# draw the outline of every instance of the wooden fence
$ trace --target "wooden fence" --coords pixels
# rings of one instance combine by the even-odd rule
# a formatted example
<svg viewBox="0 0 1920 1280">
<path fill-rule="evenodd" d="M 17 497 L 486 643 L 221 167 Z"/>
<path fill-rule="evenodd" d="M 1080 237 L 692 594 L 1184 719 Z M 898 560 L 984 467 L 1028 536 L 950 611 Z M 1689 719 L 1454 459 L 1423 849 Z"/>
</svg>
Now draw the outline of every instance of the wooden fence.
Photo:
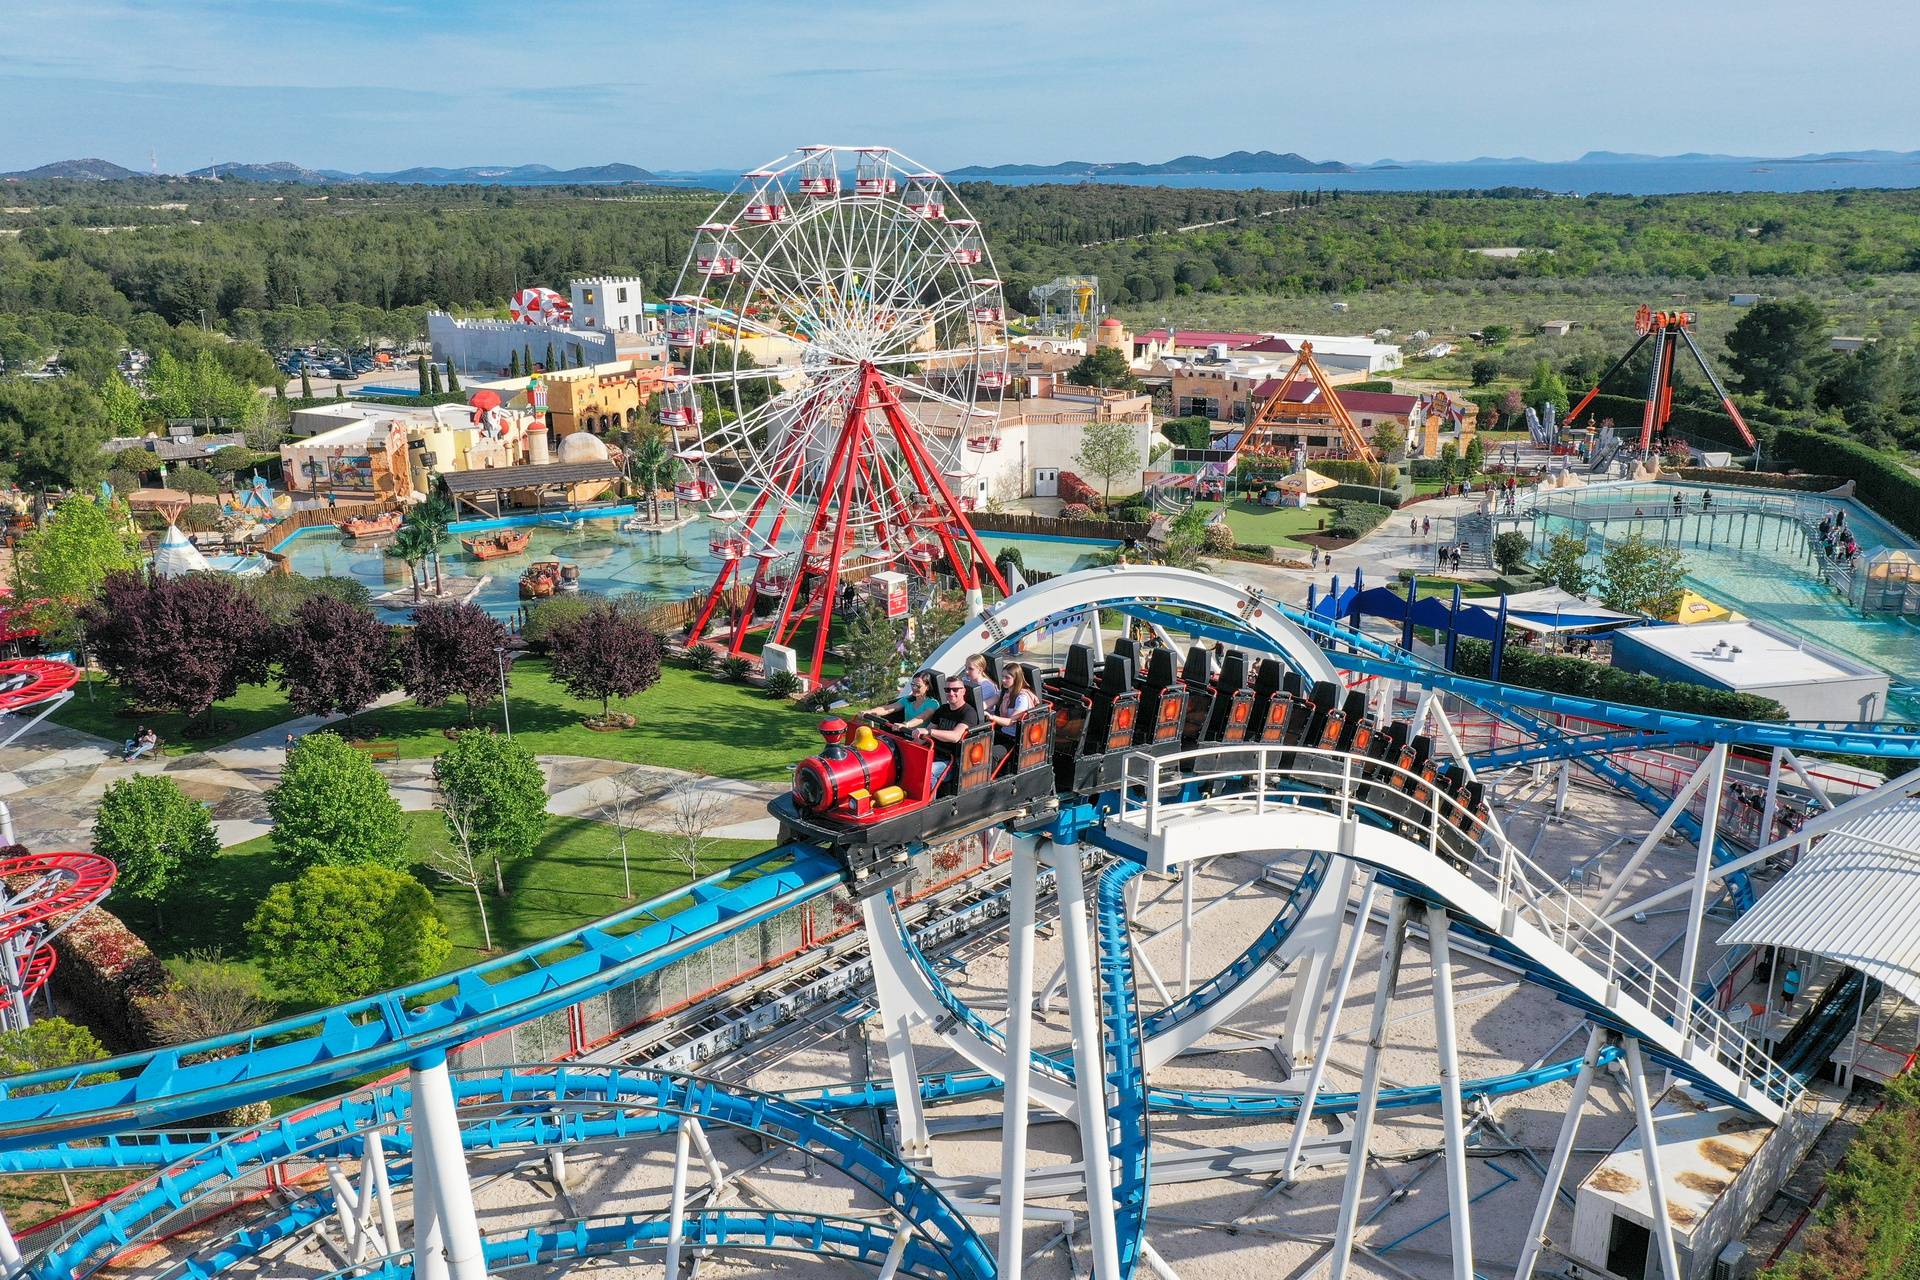
<svg viewBox="0 0 1920 1280">
<path fill-rule="evenodd" d="M 980 512 L 971 514 L 970 519 L 977 531 L 1007 534 L 1086 538 L 1117 542 L 1129 538 L 1146 539 L 1150 525 L 1145 522 L 1109 520 L 1090 520 L 1013 514 Z"/>
</svg>

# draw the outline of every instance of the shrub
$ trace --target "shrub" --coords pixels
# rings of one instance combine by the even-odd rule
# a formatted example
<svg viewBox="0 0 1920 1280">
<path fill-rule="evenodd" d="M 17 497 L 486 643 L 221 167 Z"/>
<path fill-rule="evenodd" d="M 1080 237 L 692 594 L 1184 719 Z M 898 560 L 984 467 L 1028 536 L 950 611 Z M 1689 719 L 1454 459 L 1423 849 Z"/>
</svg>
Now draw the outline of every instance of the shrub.
<svg viewBox="0 0 1920 1280">
<path fill-rule="evenodd" d="M 58 961 L 52 985 L 63 1006 L 75 1012 L 116 1051 L 130 1052 L 151 1047 L 156 1041 L 147 1006 L 167 989 L 170 980 L 165 966 L 142 940 L 116 916 L 100 906 L 77 917 L 53 939 Z"/>
<path fill-rule="evenodd" d="M 1023 554 L 1020 548 L 1016 546 L 1008 546 L 999 551 L 994 558 L 1003 575 L 1011 568 L 1024 572 L 1026 568 Z"/>
<path fill-rule="evenodd" d="M 1510 643 L 1504 650 L 1500 680 L 1505 683 L 1646 707 L 1743 720 L 1774 721 L 1786 719 L 1783 707 L 1770 698 L 1657 678 L 1567 656 L 1544 653 Z M 1461 674 L 1485 678 L 1488 674 L 1492 647 L 1485 641 L 1463 638 L 1458 645 L 1457 668 Z"/>
<path fill-rule="evenodd" d="M 119 868 L 114 892 L 149 901 L 165 897 L 181 875 L 209 866 L 221 847 L 208 810 L 185 795 L 172 777 L 142 773 L 111 782 L 102 797 L 93 828 L 94 851 L 113 860 Z"/>
<path fill-rule="evenodd" d="M 1164 437 L 1176 446 L 1193 449 L 1205 449 L 1210 447 L 1213 428 L 1212 421 L 1203 416 L 1189 416 L 1163 420 L 1160 428 Z"/>
<path fill-rule="evenodd" d="M 1516 572 L 1524 562 L 1530 543 L 1525 533 L 1511 529 L 1502 532 L 1495 537 L 1492 548 L 1493 559 L 1501 571 L 1508 574 Z"/>
<path fill-rule="evenodd" d="M 1122 521 L 1138 523 L 1150 523 L 1154 514 L 1152 510 L 1147 504 L 1138 502 L 1130 502 L 1120 507 L 1115 514 L 1115 518 Z"/>
<path fill-rule="evenodd" d="M 451 953 L 451 942 L 435 914 L 432 896 L 416 879 L 392 869 L 370 866 L 311 866 L 298 879 L 277 885 L 262 902 L 248 929 L 268 980 L 281 991 L 309 1002 L 337 1003 L 427 977 L 437 971 Z"/>
<path fill-rule="evenodd" d="M 692 643 L 680 654 L 680 661 L 688 668 L 698 671 L 710 671 L 716 666 L 720 655 L 710 646 L 699 643 Z"/>
<path fill-rule="evenodd" d="M 1208 551 L 1219 553 L 1231 551 L 1235 544 L 1233 531 L 1229 525 L 1223 522 L 1207 524 L 1203 542 Z"/>
<path fill-rule="evenodd" d="M 823 686 L 810 691 L 800 699 L 799 704 L 802 709 L 811 713 L 818 713 L 828 711 L 835 702 L 840 700 L 843 696 L 840 690 L 833 686 Z"/>
<path fill-rule="evenodd" d="M 1091 507 L 1083 503 L 1069 501 L 1064 504 L 1060 512 L 1061 518 L 1072 520 L 1088 520 L 1094 518 L 1094 512 Z"/>
<path fill-rule="evenodd" d="M 800 691 L 803 681 L 797 673 L 785 669 L 767 674 L 763 682 L 763 689 L 770 698 L 787 699 L 792 697 Z"/>
<path fill-rule="evenodd" d="M 1331 517 L 1325 533 L 1334 538 L 1356 539 L 1376 528 L 1393 514 L 1391 509 L 1378 504 L 1347 501 L 1337 501 L 1330 504 Z"/>
<path fill-rule="evenodd" d="M 1914 1275 L 1911 1264 L 1920 1254 L 1920 1216 L 1914 1209 L 1920 1202 L 1920 1085 L 1906 1075 L 1886 1080 L 1885 1106 L 1862 1122 L 1837 1168 L 1828 1177 L 1828 1190 L 1812 1230 L 1803 1237 L 1802 1248 L 1762 1274 L 1762 1280 L 1888 1280 Z"/>
<path fill-rule="evenodd" d="M 371 593 L 365 585 L 351 577 L 331 576 L 308 577 L 298 574 L 279 574 L 271 573 L 241 580 L 246 594 L 274 626 L 283 626 L 291 622 L 300 606 L 311 599 L 325 598 L 364 608 L 371 605 Z"/>
<path fill-rule="evenodd" d="M 195 496 L 217 496 L 222 487 L 218 479 L 207 472 L 188 466 L 175 466 L 167 475 L 166 487 Z"/>
<path fill-rule="evenodd" d="M 330 731 L 306 734 L 289 753 L 278 784 L 268 793 L 268 807 L 273 820 L 272 842 L 278 859 L 296 873 L 317 865 L 372 864 L 396 869 L 408 865 L 407 828 L 400 806 L 390 795 L 387 782 L 367 756 Z"/>
<path fill-rule="evenodd" d="M 1092 508 L 1098 508 L 1104 503 L 1101 493 L 1073 472 L 1062 469 L 1058 476 L 1058 494 L 1069 505 L 1077 504 Z"/>
<path fill-rule="evenodd" d="M 91 1030 L 60 1017 L 45 1017 L 34 1021 L 24 1028 L 0 1031 L 0 1074 L 8 1077 L 29 1074 L 87 1063 L 107 1056 L 103 1047 Z M 39 1088 L 30 1086 L 20 1092 L 27 1094 L 38 1092 Z"/>
<path fill-rule="evenodd" d="M 1346 484 L 1356 484 L 1379 488 L 1397 488 L 1400 474 L 1398 467 L 1391 464 L 1352 459 L 1318 459 L 1309 464 L 1310 470 Z"/>
<path fill-rule="evenodd" d="M 722 677 L 733 682 L 743 682 L 751 676 L 755 665 L 751 659 L 743 655 L 729 655 L 720 661 L 719 670 Z"/>
<path fill-rule="evenodd" d="M 531 649 L 539 653 L 547 653 L 553 631 L 560 626 L 583 617 L 597 604 L 603 603 L 602 598 L 590 592 L 560 594 L 549 597 L 534 604 L 528 613 L 526 622 L 521 632 L 522 638 Z"/>
</svg>

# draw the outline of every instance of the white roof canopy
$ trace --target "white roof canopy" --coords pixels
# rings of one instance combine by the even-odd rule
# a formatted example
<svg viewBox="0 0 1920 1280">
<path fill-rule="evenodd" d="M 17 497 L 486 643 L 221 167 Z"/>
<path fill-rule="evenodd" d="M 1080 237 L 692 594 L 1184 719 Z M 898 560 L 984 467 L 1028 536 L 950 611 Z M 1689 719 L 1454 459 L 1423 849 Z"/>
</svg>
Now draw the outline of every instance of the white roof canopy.
<svg viewBox="0 0 1920 1280">
<path fill-rule="evenodd" d="M 1821 955 L 1841 962 L 1885 983 L 1911 1002 L 1920 1004 L 1920 871 L 1920 798 L 1908 797 L 1867 810 L 1829 832 L 1721 938 L 1721 942 L 1778 946 Z"/>
</svg>

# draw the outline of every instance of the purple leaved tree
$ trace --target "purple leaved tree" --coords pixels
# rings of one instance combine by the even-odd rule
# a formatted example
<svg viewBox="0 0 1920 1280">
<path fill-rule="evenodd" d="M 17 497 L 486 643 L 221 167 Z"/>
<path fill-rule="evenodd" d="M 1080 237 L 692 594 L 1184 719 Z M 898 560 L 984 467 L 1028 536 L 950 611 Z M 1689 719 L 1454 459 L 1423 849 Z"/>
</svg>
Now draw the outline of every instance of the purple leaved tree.
<svg viewBox="0 0 1920 1280">
<path fill-rule="evenodd" d="M 549 637 L 550 663 L 553 676 L 576 698 L 601 700 L 600 724 L 608 723 L 611 698 L 632 696 L 652 686 L 660 678 L 661 648 L 659 638 L 632 610 L 613 602 L 602 602 L 592 606 L 586 614 L 555 627 Z"/>
<path fill-rule="evenodd" d="M 117 572 L 105 579 L 98 601 L 82 613 L 93 654 L 126 695 L 138 706 L 172 710 L 204 718 L 204 727 L 211 728 L 211 709 L 217 701 L 233 696 L 240 685 L 265 682 L 273 647 L 273 626 L 254 602 L 229 580 L 209 573 L 146 582 L 136 573 Z"/>
<path fill-rule="evenodd" d="M 415 610 L 415 625 L 404 631 L 398 647 L 402 683 L 410 697 L 424 707 L 439 707 L 458 694 L 465 698 L 470 725 L 478 709 L 491 704 L 500 693 L 501 673 L 499 652 L 506 644 L 509 636 L 503 625 L 480 608 L 466 603 L 430 603 Z"/>
<path fill-rule="evenodd" d="M 282 630 L 280 645 L 281 684 L 292 706 L 306 715 L 345 715 L 350 725 L 355 715 L 398 684 L 390 630 L 368 609 L 340 599 L 322 596 L 306 600 L 296 609 L 292 621 Z"/>
</svg>

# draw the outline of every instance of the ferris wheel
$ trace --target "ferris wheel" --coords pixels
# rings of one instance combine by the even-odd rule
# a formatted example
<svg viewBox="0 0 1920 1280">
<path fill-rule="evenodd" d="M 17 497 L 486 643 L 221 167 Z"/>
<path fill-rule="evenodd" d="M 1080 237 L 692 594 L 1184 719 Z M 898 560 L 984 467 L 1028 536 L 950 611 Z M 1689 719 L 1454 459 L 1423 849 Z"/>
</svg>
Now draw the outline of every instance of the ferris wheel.
<svg viewBox="0 0 1920 1280">
<path fill-rule="evenodd" d="M 1007 590 L 965 514 L 980 497 L 979 464 L 997 448 L 1001 398 L 1008 381 L 1004 299 L 978 223 L 942 178 L 886 147 L 808 146 L 745 175 L 702 224 L 665 311 L 664 335 L 677 369 L 662 396 L 658 419 L 673 432 L 681 467 L 680 496 L 705 503 L 718 575 L 692 634 L 703 636 L 729 585 L 751 573 L 746 602 L 736 608 L 730 648 L 738 653 L 753 629 L 755 599 L 766 599 L 774 619 L 766 638 L 785 645 L 805 617 L 820 617 L 811 675 L 817 679 L 843 568 L 884 568 L 928 578 L 948 572 L 972 593 L 987 579 Z"/>
</svg>

